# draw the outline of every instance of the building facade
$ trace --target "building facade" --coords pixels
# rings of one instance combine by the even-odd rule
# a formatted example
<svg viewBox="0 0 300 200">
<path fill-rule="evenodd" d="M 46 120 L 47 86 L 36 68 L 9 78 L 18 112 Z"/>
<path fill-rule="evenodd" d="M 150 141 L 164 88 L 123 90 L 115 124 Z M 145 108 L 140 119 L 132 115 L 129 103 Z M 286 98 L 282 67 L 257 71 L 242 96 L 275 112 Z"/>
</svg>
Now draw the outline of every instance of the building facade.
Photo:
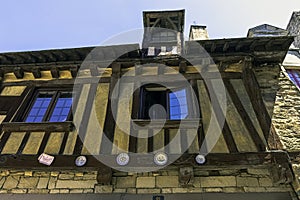
<svg viewBox="0 0 300 200">
<path fill-rule="evenodd" d="M 205 26 L 191 26 L 190 41 L 184 41 L 183 36 L 185 11 L 152 11 L 143 13 L 145 31 L 142 47 L 137 44 L 11 53 L 0 53 L 0 81 L 1 85 L 0 104 L 1 137 L 0 142 L 0 193 L 96 193 L 102 198 L 125 198 L 166 199 L 171 198 L 204 199 L 250 199 L 260 197 L 266 199 L 297 199 L 298 184 L 297 175 L 297 152 L 285 151 L 288 144 L 283 141 L 289 135 L 279 129 L 288 130 L 286 121 L 280 119 L 289 114 L 292 110 L 284 110 L 280 101 L 290 94 L 282 91 L 288 81 L 281 71 L 284 59 L 294 38 L 286 31 L 267 25 L 248 30 L 248 38 L 209 40 Z M 264 37 L 258 37 L 265 29 L 268 33 Z M 286 109 L 298 109 L 291 106 Z M 273 110 L 275 114 L 272 126 Z M 269 33 L 276 32 L 276 36 Z M 293 102 L 297 102 L 296 96 Z"/>
</svg>

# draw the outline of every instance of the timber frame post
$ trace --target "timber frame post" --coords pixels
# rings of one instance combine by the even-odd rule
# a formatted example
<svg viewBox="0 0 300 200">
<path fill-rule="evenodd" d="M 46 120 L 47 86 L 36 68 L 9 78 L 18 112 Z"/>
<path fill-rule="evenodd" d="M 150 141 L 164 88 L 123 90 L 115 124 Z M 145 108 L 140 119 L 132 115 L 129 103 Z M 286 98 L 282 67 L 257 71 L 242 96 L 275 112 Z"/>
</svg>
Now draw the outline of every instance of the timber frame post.
<svg viewBox="0 0 300 200">
<path fill-rule="evenodd" d="M 271 118 L 268 113 L 265 105 L 263 101 L 261 92 L 255 75 L 253 71 L 253 58 L 249 56 L 246 56 L 244 60 L 243 66 L 242 79 L 247 92 L 248 93 L 254 110 L 261 127 L 266 141 L 268 141 L 270 131 L 271 123 Z"/>
</svg>

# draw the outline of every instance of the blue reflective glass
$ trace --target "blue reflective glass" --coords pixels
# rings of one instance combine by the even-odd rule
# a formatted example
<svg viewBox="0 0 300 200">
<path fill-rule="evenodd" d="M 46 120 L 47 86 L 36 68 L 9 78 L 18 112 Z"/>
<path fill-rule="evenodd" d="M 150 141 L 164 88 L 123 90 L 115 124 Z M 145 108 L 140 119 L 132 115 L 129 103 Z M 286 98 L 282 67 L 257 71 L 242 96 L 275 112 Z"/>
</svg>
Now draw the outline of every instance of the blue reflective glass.
<svg viewBox="0 0 300 200">
<path fill-rule="evenodd" d="M 26 119 L 25 122 L 41 122 L 43 119 L 47 110 L 49 105 L 52 98 L 47 97 L 43 98 L 44 97 L 37 97 L 35 101 L 29 113 L 29 114 Z"/>
<path fill-rule="evenodd" d="M 186 118 L 188 114 L 187 102 L 186 95 L 186 91 L 187 90 L 184 89 L 180 90 L 169 93 L 169 97 L 170 113 L 170 119 L 173 120 L 178 120 Z"/>
<path fill-rule="evenodd" d="M 70 111 L 72 103 L 72 98 L 70 97 L 59 97 L 55 105 L 55 107 L 52 113 L 49 121 L 52 122 L 61 122 L 66 121 Z M 70 96 L 71 96 L 70 92 L 69 95 Z"/>
</svg>

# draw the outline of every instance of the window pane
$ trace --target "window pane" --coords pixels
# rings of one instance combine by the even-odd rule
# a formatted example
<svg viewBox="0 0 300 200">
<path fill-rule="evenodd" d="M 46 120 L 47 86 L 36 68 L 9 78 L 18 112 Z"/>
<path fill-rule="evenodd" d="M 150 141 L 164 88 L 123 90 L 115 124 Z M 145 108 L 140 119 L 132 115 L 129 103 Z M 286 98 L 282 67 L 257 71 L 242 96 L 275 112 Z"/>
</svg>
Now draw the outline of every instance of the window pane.
<svg viewBox="0 0 300 200">
<path fill-rule="evenodd" d="M 144 103 L 143 108 L 142 118 L 145 119 L 151 119 L 149 118 L 156 119 L 162 119 L 166 118 L 166 92 L 164 91 L 147 91 L 146 88 L 143 92 Z M 156 106 L 158 105 L 162 106 L 160 107 Z"/>
<path fill-rule="evenodd" d="M 66 93 L 62 93 L 59 98 L 58 98 L 53 111 L 52 113 L 49 121 L 52 122 L 61 122 L 66 121 L 70 111 L 72 103 L 72 94 L 68 92 Z"/>
<path fill-rule="evenodd" d="M 173 120 L 177 120 L 184 119 L 187 117 L 188 113 L 187 102 L 186 95 L 186 91 L 185 89 L 181 89 L 183 90 L 176 91 L 169 93 L 169 97 L 170 113 L 170 119 Z"/>
<path fill-rule="evenodd" d="M 42 122 L 43 118 L 44 118 L 50 103 L 52 98 L 53 94 L 49 93 L 40 93 L 36 99 L 33 105 L 30 110 L 28 115 L 25 121 L 26 122 Z"/>
</svg>

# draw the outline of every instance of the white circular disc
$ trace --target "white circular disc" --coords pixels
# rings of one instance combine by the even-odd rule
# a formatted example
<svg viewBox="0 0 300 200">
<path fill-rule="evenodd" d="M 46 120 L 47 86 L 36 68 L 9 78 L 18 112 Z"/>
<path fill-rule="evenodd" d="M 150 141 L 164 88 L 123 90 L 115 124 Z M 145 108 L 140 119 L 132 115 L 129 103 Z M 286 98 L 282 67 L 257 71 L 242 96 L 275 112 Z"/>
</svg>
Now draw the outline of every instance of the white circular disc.
<svg viewBox="0 0 300 200">
<path fill-rule="evenodd" d="M 121 153 L 117 156 L 116 160 L 117 164 L 123 166 L 127 165 L 129 162 L 129 155 L 126 153 Z"/>
<path fill-rule="evenodd" d="M 164 165 L 166 165 L 168 161 L 168 159 L 167 154 L 163 153 L 164 152 L 160 152 L 156 154 L 155 153 L 154 159 L 154 163 L 161 166 Z"/>
<path fill-rule="evenodd" d="M 86 164 L 87 160 L 88 159 L 84 156 L 78 156 L 75 161 L 76 166 L 80 166 L 78 167 L 83 166 Z"/>
<path fill-rule="evenodd" d="M 197 155 L 195 159 L 198 164 L 204 164 L 206 160 L 205 156 L 203 155 L 199 155 L 201 154 Z"/>
</svg>

